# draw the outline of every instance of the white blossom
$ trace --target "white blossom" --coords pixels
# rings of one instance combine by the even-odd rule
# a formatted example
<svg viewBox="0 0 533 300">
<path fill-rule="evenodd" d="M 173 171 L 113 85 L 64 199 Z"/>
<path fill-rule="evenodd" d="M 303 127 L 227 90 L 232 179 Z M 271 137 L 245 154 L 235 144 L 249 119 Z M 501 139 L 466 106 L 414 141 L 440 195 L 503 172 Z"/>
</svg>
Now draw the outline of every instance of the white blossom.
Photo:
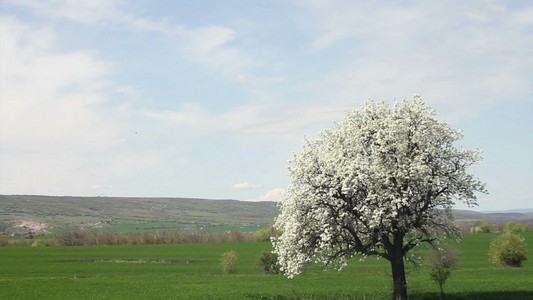
<svg viewBox="0 0 533 300">
<path fill-rule="evenodd" d="M 367 101 L 359 109 L 348 113 L 345 120 L 320 134 L 317 139 L 308 142 L 301 151 L 291 158 L 289 170 L 291 183 L 280 205 L 281 212 L 275 223 L 275 227 L 284 233 L 272 242 L 283 272 L 290 278 L 299 274 L 306 263 L 314 261 L 342 268 L 353 255 L 375 255 L 391 260 L 391 242 L 400 235 L 404 255 L 412 248 L 424 242 L 434 243 L 442 232 L 456 236 L 458 232 L 451 221 L 451 207 L 455 202 L 460 201 L 470 206 L 477 204 L 474 192 L 486 192 L 483 184 L 465 170 L 482 159 L 478 150 L 457 149 L 453 143 L 462 138 L 461 131 L 450 128 L 446 123 L 436 120 L 434 111 L 427 107 L 419 95 L 412 98 L 394 103 Z"/>
</svg>

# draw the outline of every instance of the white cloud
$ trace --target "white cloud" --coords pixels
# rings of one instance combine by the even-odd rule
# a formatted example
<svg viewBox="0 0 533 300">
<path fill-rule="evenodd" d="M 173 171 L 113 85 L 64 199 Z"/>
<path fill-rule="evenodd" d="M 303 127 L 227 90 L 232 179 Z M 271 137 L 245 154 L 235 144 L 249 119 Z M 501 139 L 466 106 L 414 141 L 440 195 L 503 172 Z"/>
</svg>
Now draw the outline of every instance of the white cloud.
<svg viewBox="0 0 533 300">
<path fill-rule="evenodd" d="M 311 105 L 280 105 L 272 104 L 270 105 L 245 105 L 228 112 L 221 116 L 221 124 L 227 124 L 228 128 L 247 134 L 267 134 L 286 135 L 301 134 L 304 129 L 327 123 L 331 124 L 335 120 L 340 116 L 344 115 L 346 109 L 333 105 L 323 105 L 319 104 Z"/>
<path fill-rule="evenodd" d="M 228 79 L 245 78 L 254 69 L 261 65 L 257 59 L 242 49 L 230 45 L 237 35 L 233 29 L 222 26 L 201 26 L 193 28 L 188 28 L 163 21 L 140 17 L 122 10 L 123 1 L 101 0 L 92 1 L 50 0 L 22 0 L 14 3 L 28 7 L 44 15 L 54 18 L 63 18 L 82 23 L 96 26 L 111 23 L 120 24 L 133 29 L 152 32 L 172 37 L 176 40 L 177 47 L 188 60 L 205 66 L 215 72 L 219 72 Z"/>
<path fill-rule="evenodd" d="M 142 110 L 141 114 L 158 122 L 164 122 L 188 129 L 195 134 L 202 134 L 228 132 L 236 134 L 255 135 L 290 135 L 297 134 L 301 136 L 304 129 L 317 128 L 325 124 L 329 125 L 343 117 L 349 107 L 336 104 L 326 105 L 322 104 L 288 105 L 282 105 L 274 103 L 265 104 L 248 104 L 240 106 L 219 114 L 210 113 L 206 108 L 198 104 L 188 103 L 181 106 L 179 110 Z"/>
<path fill-rule="evenodd" d="M 240 74 L 239 74 L 235 77 L 235 81 L 236 81 L 240 83 L 244 83 L 248 81 L 249 79 L 246 75 Z"/>
<path fill-rule="evenodd" d="M 265 194 L 261 196 L 260 196 L 259 200 L 262 201 L 272 201 L 279 202 L 281 201 L 283 196 L 286 191 L 285 189 L 281 188 L 276 188 L 272 190 L 271 190 Z"/>
<path fill-rule="evenodd" d="M 243 182 L 239 183 L 236 183 L 232 185 L 232 189 L 237 190 L 242 190 L 257 189 L 262 187 L 262 185 L 260 184 L 255 184 L 247 182 Z"/>
<path fill-rule="evenodd" d="M 108 90 L 121 89 L 112 86 L 108 78 L 112 70 L 112 65 L 98 57 L 95 51 L 76 51 L 61 53 L 53 48 L 55 36 L 52 32 L 26 25 L 13 18 L 4 18 L 0 23 L 0 56 L 2 68 L 0 72 L 0 163 L 2 167 L 0 173 L 1 193 L 71 194 L 92 194 L 94 185 L 106 186 L 106 182 L 112 174 L 126 175 L 129 170 L 154 164 L 152 155 L 145 156 L 125 151 L 117 151 L 125 144 L 124 133 L 132 132 L 128 124 L 120 121 L 130 112 L 106 105 Z"/>
<path fill-rule="evenodd" d="M 123 14 L 118 11 L 118 8 L 122 1 L 106 0 L 76 1 L 70 0 L 20 0 L 12 2 L 15 4 L 26 6 L 42 14 L 54 17 L 60 17 L 83 23 L 94 24 L 123 17 Z"/>
<path fill-rule="evenodd" d="M 212 122 L 211 120 L 213 117 L 210 113 L 201 106 L 197 104 L 190 103 L 186 103 L 181 106 L 179 110 L 153 110 L 145 109 L 141 111 L 141 114 L 152 119 L 156 120 L 170 123 L 178 126 L 198 129 L 204 127 L 209 127 Z"/>
<path fill-rule="evenodd" d="M 239 48 L 230 46 L 230 44 L 235 38 L 237 34 L 234 30 L 226 27 L 216 26 L 202 27 L 180 32 L 179 37 L 184 39 L 181 48 L 186 56 L 193 61 L 208 66 L 214 70 L 222 72 L 226 77 L 231 79 L 238 78 L 245 78 L 248 73 L 262 64 L 257 59 Z"/>
<path fill-rule="evenodd" d="M 345 58 L 341 67 L 332 68 L 321 78 L 309 83 L 309 89 L 315 91 L 318 99 L 329 99 L 333 103 L 353 103 L 354 97 L 375 98 L 409 97 L 412 93 L 419 93 L 440 111 L 453 114 L 459 111 L 476 111 L 481 106 L 531 97 L 530 71 L 533 66 L 532 55 L 526 53 L 533 43 L 533 37 L 529 34 L 528 23 L 530 8 L 523 11 L 499 5 L 481 4 L 477 2 L 455 3 L 444 5 L 440 2 L 425 2 L 414 5 L 401 4 L 385 5 L 377 2 L 365 3 L 354 1 L 314 1 L 302 3 L 308 8 L 316 22 L 316 35 L 312 47 L 316 50 L 324 50 L 343 42 L 343 49 L 356 54 Z"/>
<path fill-rule="evenodd" d="M 91 52 L 77 52 L 58 54 L 51 49 L 52 39 L 49 32 L 35 30 L 12 19 L 2 20 L 0 25 L 1 35 L 1 57 L 2 63 L 0 87 L 2 101 L 0 142 L 8 144 L 8 139 L 25 140 L 51 138 L 57 141 L 83 137 L 87 145 L 102 139 L 107 143 L 112 137 L 113 126 L 102 126 L 96 107 L 104 98 L 102 91 L 106 84 L 103 79 L 109 72 L 110 66 Z M 36 44 L 32 38 L 44 34 L 45 39 L 36 38 Z"/>
<path fill-rule="evenodd" d="M 114 85 L 111 79 L 113 65 L 101 59 L 95 50 L 61 52 L 54 48 L 55 35 L 52 31 L 24 24 L 15 19 L 5 18 L 0 25 L 2 67 L 0 71 L 0 166 L 1 193 L 14 193 L 92 195 L 96 193 L 108 193 L 119 194 L 123 192 L 120 182 L 126 178 L 140 180 L 149 174 L 160 176 L 176 176 L 172 168 L 182 169 L 184 164 L 191 168 L 193 153 L 181 154 L 182 150 L 194 149 L 206 135 L 221 133 L 255 134 L 259 132 L 274 132 L 289 131 L 301 121 L 296 119 L 283 126 L 273 126 L 277 122 L 286 122 L 281 118 L 270 120 L 268 115 L 283 108 L 272 109 L 267 106 L 245 105 L 221 114 L 214 114 L 198 104 L 185 104 L 178 110 L 139 109 L 128 103 L 112 103 L 109 99 L 118 94 L 140 97 L 134 87 Z M 242 184 L 235 188 L 260 188 L 257 184 Z M 264 139 L 253 139 L 259 143 L 265 143 Z M 94 188 L 111 186 L 115 188 Z"/>
<path fill-rule="evenodd" d="M 319 36 L 313 41 L 312 48 L 315 50 L 324 50 L 345 39 L 363 39 L 376 36 L 380 38 L 385 34 L 390 38 L 396 39 L 405 34 L 404 30 L 398 30 L 398 28 L 405 29 L 405 25 L 415 22 L 419 12 L 415 9 L 408 7 L 404 7 L 390 3 L 386 5 L 382 3 L 378 2 L 346 1 L 315 1 L 311 2 L 301 2 L 310 9 L 315 26 Z M 389 29 L 394 27 L 394 31 Z"/>
<path fill-rule="evenodd" d="M 533 7 L 529 7 L 520 11 L 515 14 L 516 20 L 518 22 L 526 26 L 533 24 Z"/>
<path fill-rule="evenodd" d="M 103 185 L 95 184 L 91 186 L 92 189 L 97 190 L 113 190 L 114 186 L 112 185 Z"/>
</svg>

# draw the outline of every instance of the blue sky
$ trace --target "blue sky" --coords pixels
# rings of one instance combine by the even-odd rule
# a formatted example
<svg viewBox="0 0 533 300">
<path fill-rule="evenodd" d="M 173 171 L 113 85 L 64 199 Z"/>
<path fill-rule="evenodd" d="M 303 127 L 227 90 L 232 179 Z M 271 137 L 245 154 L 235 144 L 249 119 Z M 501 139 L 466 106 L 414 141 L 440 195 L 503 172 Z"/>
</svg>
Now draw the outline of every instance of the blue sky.
<svg viewBox="0 0 533 300">
<path fill-rule="evenodd" d="M 479 195 L 477 211 L 533 207 L 533 5 L 528 1 L 143 1 L 122 1 L 0 0 L 0 194 L 21 194 L 180 197 L 251 200 L 278 200 L 288 184 L 287 167 L 291 155 L 302 147 L 305 137 L 313 138 L 319 131 L 330 127 L 366 99 L 402 99 L 418 93 L 454 128 L 464 129 L 463 146 L 483 149 L 485 161 L 471 170 L 487 184 L 490 195 Z"/>
</svg>

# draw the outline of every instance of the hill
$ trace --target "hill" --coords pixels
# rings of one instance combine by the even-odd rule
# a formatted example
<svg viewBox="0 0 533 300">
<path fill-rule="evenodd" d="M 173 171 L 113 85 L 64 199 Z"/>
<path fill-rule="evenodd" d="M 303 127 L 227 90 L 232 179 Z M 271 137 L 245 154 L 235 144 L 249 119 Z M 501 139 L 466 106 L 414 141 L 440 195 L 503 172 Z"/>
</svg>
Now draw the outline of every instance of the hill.
<svg viewBox="0 0 533 300">
<path fill-rule="evenodd" d="M 533 212 L 529 210 L 513 210 L 505 211 L 483 212 L 479 212 L 467 210 L 453 210 L 453 212 L 455 219 L 460 221 L 477 220 L 482 220 L 490 222 L 504 222 L 513 220 L 514 221 L 522 221 L 533 220 Z"/>
<path fill-rule="evenodd" d="M 173 229 L 192 230 L 206 227 L 227 226 L 251 228 L 270 224 L 279 211 L 275 202 L 251 202 L 231 200 L 215 200 L 184 198 L 134 198 L 112 197 L 65 197 L 18 195 L 0 195 L 0 231 L 8 232 L 29 230 L 34 231 L 55 231 L 68 227 L 83 227 L 92 229 L 105 228 L 126 231 L 131 230 L 154 229 L 169 230 Z"/>
<path fill-rule="evenodd" d="M 31 232 L 53 232 L 72 227 L 80 227 L 93 230 L 135 231 L 152 230 L 206 230 L 213 231 L 230 230 L 253 231 L 260 227 L 267 226 L 272 223 L 279 211 L 275 202 L 254 202 L 231 200 L 216 200 L 185 198 L 136 198 L 114 197 L 65 197 L 21 195 L 0 195 L 0 233 Z M 479 212 L 464 210 L 453 210 L 455 219 L 460 223 L 469 225 L 477 220 L 483 220 L 493 224 L 500 224 L 510 220 L 531 222 L 533 215 L 532 211 Z"/>
</svg>

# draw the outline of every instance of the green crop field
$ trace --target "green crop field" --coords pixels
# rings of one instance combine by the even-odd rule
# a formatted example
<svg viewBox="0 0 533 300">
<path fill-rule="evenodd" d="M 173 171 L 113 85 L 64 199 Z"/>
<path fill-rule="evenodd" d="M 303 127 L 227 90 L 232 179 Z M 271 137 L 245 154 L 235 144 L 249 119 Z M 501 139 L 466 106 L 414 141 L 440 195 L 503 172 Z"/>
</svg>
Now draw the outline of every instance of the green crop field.
<svg viewBox="0 0 533 300">
<path fill-rule="evenodd" d="M 388 261 L 369 258 L 364 263 L 354 259 L 347 268 L 340 272 L 332 270 L 324 271 L 317 265 L 310 266 L 303 275 L 290 280 L 280 275 L 266 275 L 256 266 L 260 254 L 271 249 L 270 243 L 234 243 L 226 244 L 141 245 L 133 246 L 37 247 L 22 247 L 16 246 L 0 247 L 0 299 L 390 299 L 391 282 Z M 530 258 L 522 268 L 508 268 L 491 265 L 487 255 L 489 243 L 497 235 L 493 234 L 466 235 L 457 248 L 459 252 L 459 260 L 445 288 L 447 299 L 533 299 L 533 233 L 525 233 Z M 422 268 L 408 267 L 409 292 L 411 299 L 438 299 L 438 287 L 429 280 L 428 264 L 423 261 Z M 224 274 L 219 267 L 220 254 L 233 249 L 238 254 L 237 273 L 232 275 Z"/>
</svg>

